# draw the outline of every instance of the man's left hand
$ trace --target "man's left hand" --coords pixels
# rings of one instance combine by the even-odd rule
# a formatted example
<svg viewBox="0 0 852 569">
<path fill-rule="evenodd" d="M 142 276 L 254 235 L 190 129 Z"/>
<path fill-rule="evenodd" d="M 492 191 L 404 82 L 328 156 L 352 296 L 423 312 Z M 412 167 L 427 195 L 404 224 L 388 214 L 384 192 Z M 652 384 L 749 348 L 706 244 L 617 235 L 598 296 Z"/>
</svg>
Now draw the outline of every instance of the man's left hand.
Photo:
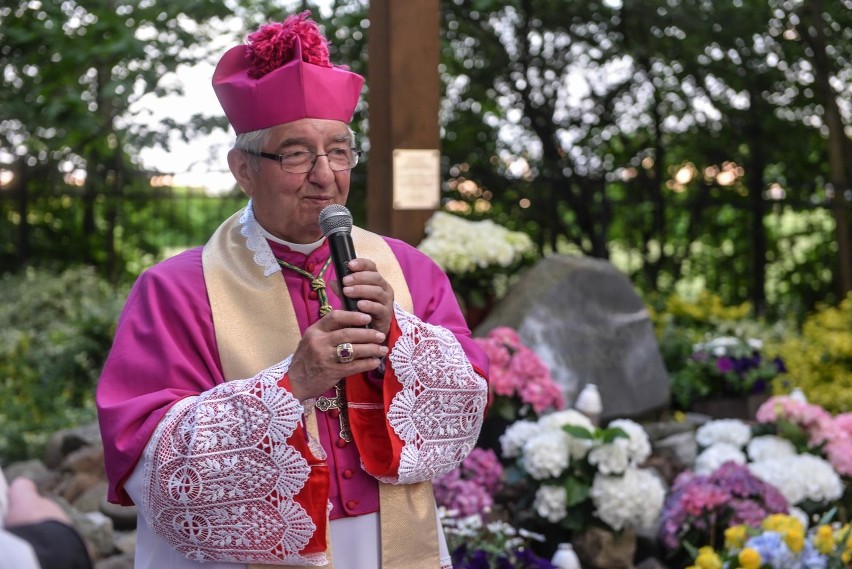
<svg viewBox="0 0 852 569">
<path fill-rule="evenodd" d="M 342 293 L 348 297 L 358 299 L 357 306 L 359 311 L 368 314 L 372 317 L 371 328 L 383 333 L 387 336 L 393 316 L 394 291 L 390 285 L 377 270 L 375 263 L 368 259 L 357 258 L 350 261 L 348 267 L 351 272 L 343 278 L 344 287 Z"/>
</svg>

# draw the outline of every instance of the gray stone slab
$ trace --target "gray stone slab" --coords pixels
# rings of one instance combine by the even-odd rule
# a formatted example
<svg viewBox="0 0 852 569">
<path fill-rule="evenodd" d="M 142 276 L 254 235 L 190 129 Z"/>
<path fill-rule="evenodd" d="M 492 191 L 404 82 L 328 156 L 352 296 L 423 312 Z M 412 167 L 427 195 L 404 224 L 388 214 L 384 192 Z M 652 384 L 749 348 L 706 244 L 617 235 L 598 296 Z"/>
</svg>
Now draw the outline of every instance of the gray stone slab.
<svg viewBox="0 0 852 569">
<path fill-rule="evenodd" d="M 620 417 L 636 417 L 667 406 L 670 398 L 669 381 L 647 309 L 627 277 L 607 261 L 582 256 L 552 255 L 544 259 L 525 273 L 504 298 L 474 332 L 474 336 L 484 336 L 493 328 L 506 325 L 517 329 L 525 344 L 535 351 L 550 368 L 552 375 L 562 388 L 569 404 L 586 383 L 596 383 L 603 399 L 602 420 Z"/>
</svg>

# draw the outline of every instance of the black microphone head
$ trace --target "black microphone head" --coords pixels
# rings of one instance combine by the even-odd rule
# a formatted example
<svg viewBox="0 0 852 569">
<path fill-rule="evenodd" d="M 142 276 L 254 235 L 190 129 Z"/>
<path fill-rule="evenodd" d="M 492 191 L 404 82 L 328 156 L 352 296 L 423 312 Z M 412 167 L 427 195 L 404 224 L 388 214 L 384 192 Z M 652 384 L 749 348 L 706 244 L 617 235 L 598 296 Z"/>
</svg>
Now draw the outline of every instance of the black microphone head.
<svg viewBox="0 0 852 569">
<path fill-rule="evenodd" d="M 338 204 L 332 204 L 322 209 L 319 215 L 319 224 L 322 232 L 325 236 L 342 231 L 349 234 L 353 225 L 352 215 L 345 206 Z"/>
</svg>

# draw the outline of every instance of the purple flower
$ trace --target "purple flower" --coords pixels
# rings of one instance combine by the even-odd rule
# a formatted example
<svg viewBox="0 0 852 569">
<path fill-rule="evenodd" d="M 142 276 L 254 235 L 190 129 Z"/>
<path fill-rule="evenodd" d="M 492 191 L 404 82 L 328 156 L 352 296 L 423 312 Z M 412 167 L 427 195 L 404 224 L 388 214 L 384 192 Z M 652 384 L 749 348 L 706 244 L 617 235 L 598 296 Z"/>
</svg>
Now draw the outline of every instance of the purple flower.
<svg viewBox="0 0 852 569">
<path fill-rule="evenodd" d="M 734 369 L 734 363 L 732 359 L 725 356 L 720 358 L 716 360 L 716 367 L 718 371 L 724 374 L 729 372 Z"/>
</svg>

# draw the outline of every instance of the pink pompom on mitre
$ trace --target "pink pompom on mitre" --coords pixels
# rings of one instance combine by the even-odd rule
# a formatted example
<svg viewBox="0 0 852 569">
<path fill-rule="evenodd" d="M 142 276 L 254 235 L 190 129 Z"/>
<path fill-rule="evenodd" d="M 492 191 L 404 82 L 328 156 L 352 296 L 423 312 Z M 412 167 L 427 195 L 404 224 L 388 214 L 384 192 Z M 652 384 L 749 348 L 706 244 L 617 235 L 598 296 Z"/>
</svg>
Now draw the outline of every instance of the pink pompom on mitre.
<svg viewBox="0 0 852 569">
<path fill-rule="evenodd" d="M 295 50 L 295 41 L 298 36 L 301 46 L 302 60 L 308 63 L 324 67 L 332 67 L 329 57 L 328 43 L 315 22 L 309 19 L 311 11 L 305 11 L 300 14 L 288 17 L 283 23 L 271 23 L 263 26 L 247 37 L 248 48 L 247 54 L 252 66 L 248 71 L 248 76 L 254 79 L 258 79 L 292 60 Z"/>
</svg>

